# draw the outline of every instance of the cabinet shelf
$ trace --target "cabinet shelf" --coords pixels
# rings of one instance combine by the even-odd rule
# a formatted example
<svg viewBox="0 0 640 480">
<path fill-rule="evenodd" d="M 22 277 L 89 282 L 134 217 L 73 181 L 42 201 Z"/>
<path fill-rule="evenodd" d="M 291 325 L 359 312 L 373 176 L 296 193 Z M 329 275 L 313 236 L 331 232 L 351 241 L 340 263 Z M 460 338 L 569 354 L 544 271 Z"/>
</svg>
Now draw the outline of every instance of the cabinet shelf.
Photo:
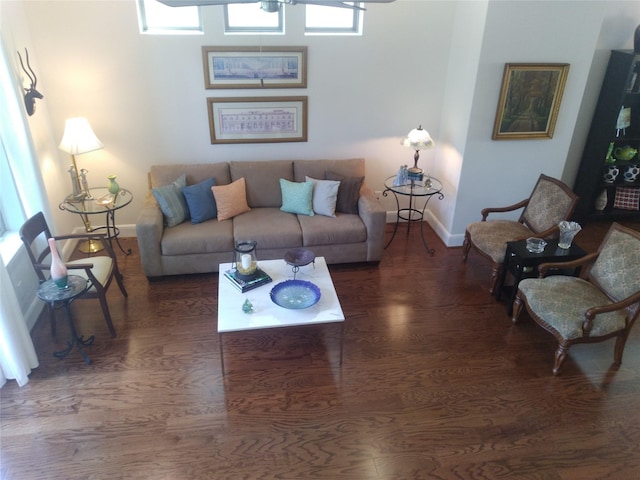
<svg viewBox="0 0 640 480">
<path fill-rule="evenodd" d="M 628 146 L 640 150 L 640 55 L 630 50 L 612 50 L 598 99 L 573 190 L 581 198 L 574 215 L 577 221 L 606 220 L 636 218 L 640 219 L 640 210 L 613 209 L 617 187 L 640 188 L 640 179 L 632 183 L 623 181 L 624 167 L 628 165 L 640 165 L 640 160 L 637 156 L 629 161 L 617 161 L 613 164 L 604 162 L 610 145 L 613 141 L 614 148 Z M 622 108 L 630 108 L 630 124 L 625 130 L 625 136 L 618 136 L 617 121 Z M 605 168 L 614 164 L 621 170 L 615 183 L 604 183 L 603 178 Z M 603 211 L 596 210 L 596 199 L 603 190 L 607 191 L 607 206 Z M 632 84 L 634 89 L 628 90 Z"/>
</svg>

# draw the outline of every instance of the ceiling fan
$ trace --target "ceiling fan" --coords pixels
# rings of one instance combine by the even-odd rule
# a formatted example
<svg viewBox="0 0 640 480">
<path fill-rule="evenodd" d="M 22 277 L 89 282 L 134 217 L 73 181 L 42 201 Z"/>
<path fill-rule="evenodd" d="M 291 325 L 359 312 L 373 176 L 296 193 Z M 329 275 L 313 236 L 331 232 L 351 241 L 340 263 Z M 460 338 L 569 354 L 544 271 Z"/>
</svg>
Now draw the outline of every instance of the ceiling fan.
<svg viewBox="0 0 640 480">
<path fill-rule="evenodd" d="M 229 5 L 227 4 L 254 3 L 261 3 L 260 8 L 265 11 L 270 13 L 278 11 L 281 5 L 312 4 L 326 6 L 364 10 L 364 8 L 351 4 L 345 1 L 307 0 L 158 0 L 158 1 L 171 7 L 190 6 Z M 390 3 L 396 0 L 359 0 L 359 3 Z"/>
</svg>

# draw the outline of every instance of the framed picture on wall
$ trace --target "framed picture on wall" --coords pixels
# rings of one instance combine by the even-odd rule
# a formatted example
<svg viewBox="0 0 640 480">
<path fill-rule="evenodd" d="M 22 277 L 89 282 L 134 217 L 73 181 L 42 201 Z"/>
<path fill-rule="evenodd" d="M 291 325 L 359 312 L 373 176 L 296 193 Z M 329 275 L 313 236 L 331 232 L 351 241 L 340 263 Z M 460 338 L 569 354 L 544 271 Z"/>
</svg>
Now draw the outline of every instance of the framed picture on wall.
<svg viewBox="0 0 640 480">
<path fill-rule="evenodd" d="M 569 64 L 550 63 L 544 64 L 514 63 L 507 63 L 504 70 L 501 91 L 492 135 L 493 140 L 519 139 L 552 138 L 569 69 Z"/>
<path fill-rule="evenodd" d="M 281 47 L 223 47 L 203 46 L 202 51 L 206 89 L 285 88 L 307 88 L 307 46 Z"/>
<path fill-rule="evenodd" d="M 307 96 L 293 96 L 288 97 L 229 97 L 207 98 L 207 102 L 211 139 L 211 144 L 251 143 L 307 142 Z"/>
</svg>

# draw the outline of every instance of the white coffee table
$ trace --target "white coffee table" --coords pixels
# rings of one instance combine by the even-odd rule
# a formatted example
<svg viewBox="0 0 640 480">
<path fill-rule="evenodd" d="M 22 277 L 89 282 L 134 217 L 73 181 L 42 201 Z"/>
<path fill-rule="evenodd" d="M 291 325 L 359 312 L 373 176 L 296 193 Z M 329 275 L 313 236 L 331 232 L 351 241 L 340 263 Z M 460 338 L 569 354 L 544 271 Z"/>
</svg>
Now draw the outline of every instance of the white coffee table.
<svg viewBox="0 0 640 480">
<path fill-rule="evenodd" d="M 293 279 L 293 268 L 283 260 L 272 260 L 258 261 L 258 266 L 272 277 L 273 282 L 244 293 L 239 292 L 224 276 L 225 271 L 232 268 L 232 263 L 219 264 L 218 316 L 218 329 L 222 370 L 225 374 L 223 343 L 223 334 L 251 330 L 334 323 L 339 323 L 341 327 L 340 338 L 340 363 L 342 365 L 344 316 L 324 257 L 316 257 L 314 263 L 301 267 L 295 279 L 308 281 L 316 285 L 321 293 L 320 300 L 313 306 L 303 309 L 289 309 L 278 306 L 270 298 L 271 289 L 282 281 Z M 250 313 L 244 313 L 242 307 L 246 298 L 252 303 L 254 311 Z"/>
</svg>

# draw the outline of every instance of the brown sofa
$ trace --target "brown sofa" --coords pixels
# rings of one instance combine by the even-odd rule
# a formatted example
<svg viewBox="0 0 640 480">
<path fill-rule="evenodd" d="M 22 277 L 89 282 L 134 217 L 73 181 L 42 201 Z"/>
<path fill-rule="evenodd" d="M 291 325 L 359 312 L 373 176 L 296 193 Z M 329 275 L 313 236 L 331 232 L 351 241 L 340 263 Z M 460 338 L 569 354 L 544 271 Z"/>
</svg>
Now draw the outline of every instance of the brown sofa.
<svg viewBox="0 0 640 480">
<path fill-rule="evenodd" d="M 318 256 L 324 256 L 329 264 L 360 262 L 378 262 L 381 258 L 384 243 L 385 211 L 369 186 L 363 181 L 357 201 L 357 214 L 336 212 L 336 217 L 318 215 L 308 216 L 281 211 L 282 201 L 280 178 L 294 182 L 304 182 L 306 177 L 324 179 L 328 172 L 347 178 L 364 177 L 365 159 L 348 159 L 344 160 L 312 160 L 238 161 L 204 164 L 153 165 L 149 173 L 149 191 L 136 223 L 137 239 L 144 273 L 150 278 L 170 275 L 215 272 L 219 270 L 219 264 L 232 261 L 235 241 L 256 240 L 258 259 L 281 259 L 288 250 L 303 247 L 310 249 Z M 245 177 L 247 203 L 251 210 L 221 222 L 216 217 L 194 225 L 188 220 L 171 227 L 166 227 L 163 214 L 150 189 L 169 184 L 185 173 L 188 186 L 213 177 L 216 185 L 227 185 L 240 178 Z"/>
</svg>

